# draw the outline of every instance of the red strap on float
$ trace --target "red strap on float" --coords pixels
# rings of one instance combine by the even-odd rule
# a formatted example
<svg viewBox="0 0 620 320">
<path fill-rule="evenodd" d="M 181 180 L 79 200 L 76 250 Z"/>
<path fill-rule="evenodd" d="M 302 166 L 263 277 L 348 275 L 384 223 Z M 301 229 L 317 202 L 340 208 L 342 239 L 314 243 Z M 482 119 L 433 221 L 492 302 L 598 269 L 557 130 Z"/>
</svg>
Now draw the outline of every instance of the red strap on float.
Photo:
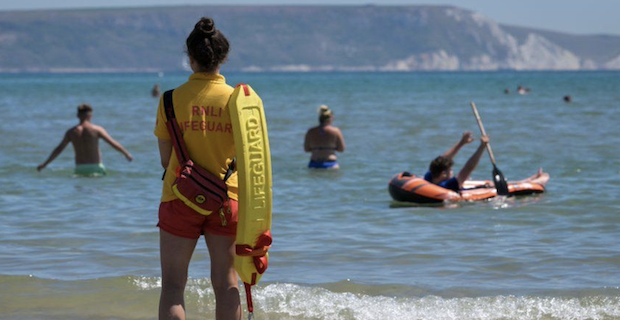
<svg viewBox="0 0 620 320">
<path fill-rule="evenodd" d="M 244 91 L 245 96 L 249 96 L 250 94 L 249 88 L 246 84 L 240 83 L 235 87 L 243 86 L 242 87 Z"/>
<path fill-rule="evenodd" d="M 253 257 L 253 261 L 256 269 L 259 274 L 263 274 L 266 270 L 268 266 L 268 260 L 265 256 L 272 242 L 272 237 L 270 231 L 266 231 L 258 237 L 255 248 L 248 245 L 236 245 L 236 254 L 240 256 L 249 256 Z M 251 286 L 256 284 L 256 280 L 257 274 L 253 272 L 252 276 L 251 283 L 244 283 L 248 311 L 252 316 L 253 310 L 253 306 L 251 292 Z"/>
<path fill-rule="evenodd" d="M 247 303 L 248 311 L 250 314 L 253 313 L 253 304 L 251 294 L 251 285 L 247 283 L 244 283 L 245 290 L 246 294 L 246 299 Z"/>
<path fill-rule="evenodd" d="M 265 256 L 269 249 L 272 243 L 272 237 L 269 229 L 262 234 L 258 238 L 255 246 L 253 248 L 249 245 L 236 245 L 236 254 L 240 256 L 248 256 L 253 257 L 253 261 L 257 271 L 260 275 L 264 273 L 268 267 L 268 261 Z"/>
</svg>

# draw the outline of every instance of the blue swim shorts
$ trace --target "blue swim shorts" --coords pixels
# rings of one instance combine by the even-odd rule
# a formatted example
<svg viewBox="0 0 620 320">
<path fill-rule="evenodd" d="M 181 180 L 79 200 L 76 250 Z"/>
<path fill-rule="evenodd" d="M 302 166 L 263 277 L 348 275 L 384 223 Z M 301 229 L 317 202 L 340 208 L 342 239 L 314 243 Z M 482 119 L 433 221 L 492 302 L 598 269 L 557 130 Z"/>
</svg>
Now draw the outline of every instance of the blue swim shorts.
<svg viewBox="0 0 620 320">
<path fill-rule="evenodd" d="M 323 169 L 338 168 L 338 164 L 337 161 L 310 161 L 308 165 L 308 168 L 319 169 Z"/>
</svg>

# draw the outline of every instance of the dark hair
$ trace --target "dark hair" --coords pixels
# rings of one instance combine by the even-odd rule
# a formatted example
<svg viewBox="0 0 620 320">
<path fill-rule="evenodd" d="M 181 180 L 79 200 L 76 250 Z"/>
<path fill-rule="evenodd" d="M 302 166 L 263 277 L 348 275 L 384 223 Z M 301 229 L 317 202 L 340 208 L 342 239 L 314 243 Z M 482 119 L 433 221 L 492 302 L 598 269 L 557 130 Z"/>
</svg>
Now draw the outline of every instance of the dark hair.
<svg viewBox="0 0 620 320">
<path fill-rule="evenodd" d="M 93 108 L 88 104 L 82 104 L 77 107 L 78 113 L 80 115 L 86 114 L 86 113 L 94 111 L 93 110 Z"/>
<path fill-rule="evenodd" d="M 450 169 L 454 163 L 453 160 L 447 157 L 441 156 L 436 157 L 431 163 L 429 167 L 429 171 L 430 171 L 433 178 L 438 177 L 442 172 Z"/>
<path fill-rule="evenodd" d="M 206 17 L 202 17 L 196 24 L 193 30 L 188 37 L 186 41 L 187 50 L 187 54 L 193 58 L 198 64 L 208 71 L 213 71 L 226 60 L 229 50 L 229 43 L 227 39 L 215 26 L 213 19 Z"/>
</svg>

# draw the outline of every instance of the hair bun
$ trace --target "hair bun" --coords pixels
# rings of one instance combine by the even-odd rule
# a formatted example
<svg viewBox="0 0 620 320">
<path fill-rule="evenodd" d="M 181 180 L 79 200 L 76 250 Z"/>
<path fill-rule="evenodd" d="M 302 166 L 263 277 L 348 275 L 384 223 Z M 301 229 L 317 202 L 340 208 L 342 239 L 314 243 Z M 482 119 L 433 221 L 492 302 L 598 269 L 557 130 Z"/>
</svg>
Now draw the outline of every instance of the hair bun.
<svg viewBox="0 0 620 320">
<path fill-rule="evenodd" d="M 196 29 L 200 30 L 206 37 L 212 37 L 216 32 L 215 24 L 214 23 L 213 19 L 204 17 L 196 24 Z"/>
<path fill-rule="evenodd" d="M 320 115 L 327 115 L 331 114 L 331 112 L 330 108 L 326 105 L 320 105 L 318 109 L 319 116 Z"/>
</svg>

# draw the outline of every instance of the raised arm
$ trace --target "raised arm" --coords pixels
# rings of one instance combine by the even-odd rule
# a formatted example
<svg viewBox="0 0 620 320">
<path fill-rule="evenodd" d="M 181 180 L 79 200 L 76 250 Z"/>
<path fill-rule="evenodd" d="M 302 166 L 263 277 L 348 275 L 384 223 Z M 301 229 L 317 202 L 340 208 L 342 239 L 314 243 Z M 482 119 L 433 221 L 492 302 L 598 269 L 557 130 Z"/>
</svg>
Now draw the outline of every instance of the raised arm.
<svg viewBox="0 0 620 320">
<path fill-rule="evenodd" d="M 46 161 L 37 167 L 37 171 L 41 171 L 43 169 L 50 163 L 59 155 L 61 154 L 64 149 L 68 144 L 70 141 L 69 136 L 69 132 L 71 131 L 67 131 L 64 136 L 63 139 L 60 143 L 52 152 Z"/>
<path fill-rule="evenodd" d="M 473 142 L 473 136 L 472 132 L 468 131 L 467 131 L 462 134 L 462 135 L 461 139 L 453 146 L 442 155 L 445 157 L 451 159 L 453 159 L 462 147 L 466 144 Z"/>
<path fill-rule="evenodd" d="M 481 142 L 477 150 L 469 159 L 461 170 L 457 176 L 458 183 L 461 188 L 466 179 L 468 178 L 475 169 L 478 164 L 481 157 L 485 150 L 487 144 L 488 144 L 489 140 L 488 136 L 482 136 L 480 140 Z"/>
<path fill-rule="evenodd" d="M 124 155 L 128 161 L 132 161 L 134 159 L 133 158 L 129 152 L 119 143 L 111 137 L 103 127 L 99 127 L 99 130 L 98 130 L 100 137 L 115 149 L 120 152 L 124 154 Z"/>
</svg>

